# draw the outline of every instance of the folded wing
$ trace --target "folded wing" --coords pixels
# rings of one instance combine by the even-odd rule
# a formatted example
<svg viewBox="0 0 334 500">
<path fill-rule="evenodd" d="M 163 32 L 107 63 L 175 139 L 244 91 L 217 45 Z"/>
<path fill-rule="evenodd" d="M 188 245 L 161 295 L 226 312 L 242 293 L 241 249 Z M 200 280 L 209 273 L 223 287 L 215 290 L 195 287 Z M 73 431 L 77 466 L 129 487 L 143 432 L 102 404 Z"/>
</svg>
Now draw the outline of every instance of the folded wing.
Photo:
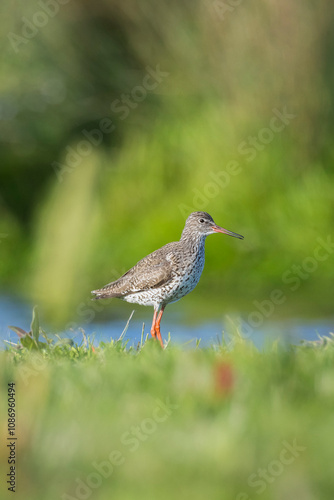
<svg viewBox="0 0 334 500">
<path fill-rule="evenodd" d="M 106 285 L 100 289 L 92 291 L 96 299 L 116 297 L 119 298 L 125 297 L 130 294 L 137 293 L 147 290 L 157 288 L 165 285 L 171 281 L 175 275 L 175 266 L 171 265 L 174 260 L 172 249 L 165 248 L 174 244 L 171 243 L 144 258 L 117 280 Z"/>
</svg>

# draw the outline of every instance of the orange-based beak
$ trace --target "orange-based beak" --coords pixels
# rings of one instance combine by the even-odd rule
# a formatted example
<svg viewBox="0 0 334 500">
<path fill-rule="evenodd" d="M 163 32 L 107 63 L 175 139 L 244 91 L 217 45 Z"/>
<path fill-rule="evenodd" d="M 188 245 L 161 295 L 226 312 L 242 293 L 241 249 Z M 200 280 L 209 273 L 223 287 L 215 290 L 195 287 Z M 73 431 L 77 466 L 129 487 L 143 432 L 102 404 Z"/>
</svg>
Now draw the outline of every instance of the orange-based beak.
<svg viewBox="0 0 334 500">
<path fill-rule="evenodd" d="M 215 224 L 216 225 L 213 225 L 211 229 L 215 232 L 220 233 L 226 234 L 240 239 L 244 239 L 244 237 L 242 235 L 232 232 L 221 227 Z"/>
</svg>

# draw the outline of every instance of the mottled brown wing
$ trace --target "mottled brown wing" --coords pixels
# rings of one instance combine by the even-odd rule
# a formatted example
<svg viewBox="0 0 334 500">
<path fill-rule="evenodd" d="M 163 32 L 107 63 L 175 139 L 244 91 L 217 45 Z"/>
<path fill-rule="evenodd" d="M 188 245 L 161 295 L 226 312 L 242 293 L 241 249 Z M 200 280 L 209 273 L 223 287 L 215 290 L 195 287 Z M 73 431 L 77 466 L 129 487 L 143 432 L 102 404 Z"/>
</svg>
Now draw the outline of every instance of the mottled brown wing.
<svg viewBox="0 0 334 500">
<path fill-rule="evenodd" d="M 130 294 L 135 293 L 162 286 L 166 284 L 172 280 L 175 274 L 175 261 L 173 253 L 173 247 L 174 243 L 171 243 L 150 254 L 144 258 L 117 280 L 106 285 L 103 288 L 93 291 L 97 298 L 118 297 L 123 297 Z"/>
</svg>

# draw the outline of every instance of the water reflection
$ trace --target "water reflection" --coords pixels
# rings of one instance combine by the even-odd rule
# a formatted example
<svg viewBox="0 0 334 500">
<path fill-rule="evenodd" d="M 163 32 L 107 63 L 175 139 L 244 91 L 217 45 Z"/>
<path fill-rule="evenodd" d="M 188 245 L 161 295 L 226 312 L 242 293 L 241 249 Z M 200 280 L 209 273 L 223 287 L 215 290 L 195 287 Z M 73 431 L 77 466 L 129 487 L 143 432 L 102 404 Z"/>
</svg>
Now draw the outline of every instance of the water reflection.
<svg viewBox="0 0 334 500">
<path fill-rule="evenodd" d="M 295 318 L 278 322 L 266 322 L 263 326 L 252 333 L 249 338 L 259 349 L 279 338 L 283 344 L 292 343 L 297 344 L 302 340 L 317 340 L 319 335 L 323 336 L 334 330 L 333 326 L 334 321 L 328 319 L 306 320 L 302 318 Z M 200 345 L 204 347 L 222 342 L 222 331 L 229 332 L 233 331 L 230 322 L 223 323 L 222 321 L 203 322 L 190 326 L 176 319 L 170 312 L 164 320 L 162 336 L 166 339 L 170 331 L 173 342 L 181 344 L 189 343 L 189 346 L 195 346 L 196 339 L 201 339 Z M 16 342 L 18 336 L 7 327 L 11 325 L 18 326 L 24 329 L 29 330 L 31 320 L 32 306 L 12 297 L 0 296 L 0 349 L 5 347 L 4 340 Z M 82 325 L 87 335 L 94 335 L 94 344 L 97 345 L 100 341 L 109 342 L 111 338 L 118 339 L 127 322 L 128 318 L 124 316 L 124 320 L 116 320 L 104 323 L 94 322 Z M 143 325 L 142 321 L 134 318 L 131 321 L 124 337 L 125 340 L 129 340 L 129 345 L 136 345 L 140 342 Z M 79 329 L 79 323 L 78 328 L 73 331 L 59 332 L 44 325 L 47 332 L 62 334 L 79 343 L 82 341 L 82 334 Z M 145 326 L 145 335 L 150 331 L 150 323 Z M 230 341 L 232 337 L 228 334 L 224 334 L 226 341 Z M 148 313 L 147 318 L 150 322 L 151 317 Z"/>
</svg>

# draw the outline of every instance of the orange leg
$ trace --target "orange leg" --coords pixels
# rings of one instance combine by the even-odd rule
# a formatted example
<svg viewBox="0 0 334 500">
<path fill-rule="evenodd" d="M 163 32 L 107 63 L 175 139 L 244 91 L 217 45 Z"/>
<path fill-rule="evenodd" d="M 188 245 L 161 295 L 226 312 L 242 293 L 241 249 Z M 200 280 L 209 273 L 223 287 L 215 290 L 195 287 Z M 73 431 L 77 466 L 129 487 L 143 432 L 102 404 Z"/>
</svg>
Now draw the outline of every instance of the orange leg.
<svg viewBox="0 0 334 500">
<path fill-rule="evenodd" d="M 153 338 L 156 338 L 156 331 L 155 327 L 156 329 L 157 312 L 158 311 L 154 310 L 153 320 L 151 330 L 151 334 Z"/>
<path fill-rule="evenodd" d="M 163 349 L 164 347 L 160 329 L 160 324 L 161 320 L 165 307 L 162 307 L 158 315 L 155 325 L 156 338 L 158 339 L 162 347 Z"/>
</svg>

